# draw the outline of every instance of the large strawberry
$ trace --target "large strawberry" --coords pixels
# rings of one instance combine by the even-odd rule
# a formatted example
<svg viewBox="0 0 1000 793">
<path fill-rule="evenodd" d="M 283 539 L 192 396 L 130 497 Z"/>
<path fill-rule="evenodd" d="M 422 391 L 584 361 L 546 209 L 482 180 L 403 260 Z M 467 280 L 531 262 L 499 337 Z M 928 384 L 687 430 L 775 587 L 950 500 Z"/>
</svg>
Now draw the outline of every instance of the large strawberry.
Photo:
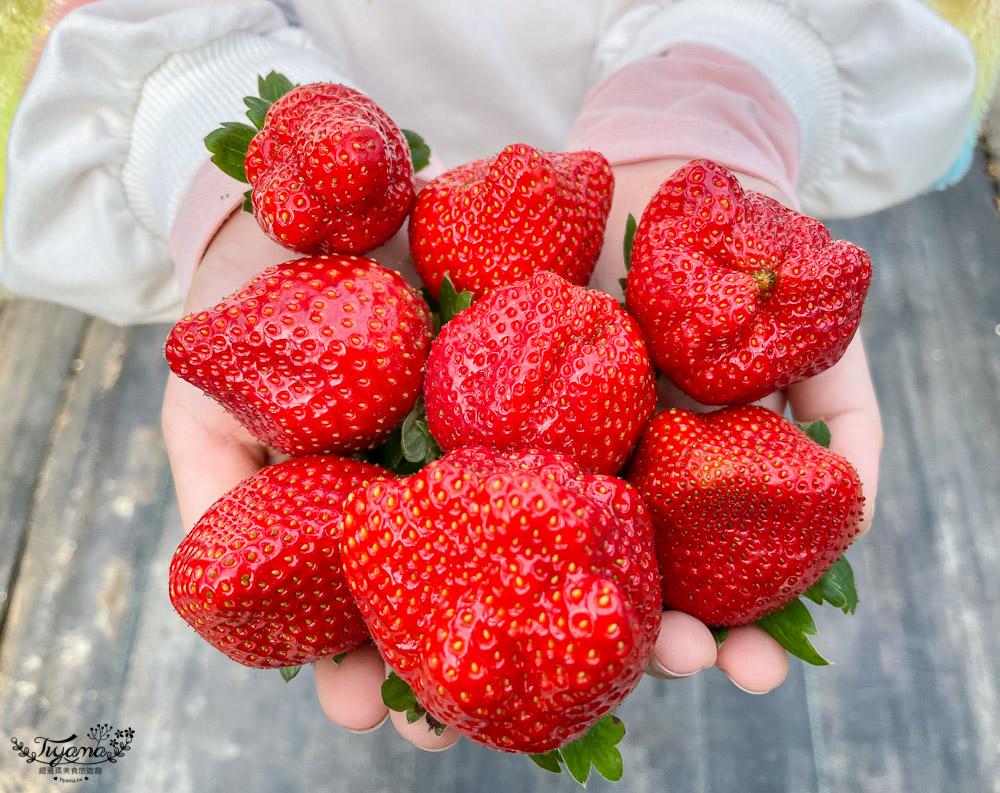
<svg viewBox="0 0 1000 793">
<path fill-rule="evenodd" d="M 244 208 L 251 209 L 264 232 L 282 245 L 304 254 L 344 253 L 363 254 L 385 243 L 402 225 L 414 201 L 413 176 L 421 148 L 430 154 L 417 134 L 400 130 L 379 106 L 367 96 L 344 85 L 320 82 L 296 87 L 283 76 L 274 72 L 258 80 L 260 96 L 244 98 L 253 126 L 229 121 L 206 137 L 206 145 L 213 154 L 213 161 L 225 172 L 252 185 Z M 410 143 L 414 145 L 412 161 Z"/>
<path fill-rule="evenodd" d="M 586 471 L 612 474 L 619 469 L 651 416 L 657 399 L 654 376 L 638 326 L 610 296 L 573 285 L 554 273 L 543 271 L 524 281 L 495 289 L 446 324 L 431 346 L 425 381 L 425 403 L 429 429 L 443 450 L 474 444 L 505 451 L 535 447 L 564 452 Z"/>
<path fill-rule="evenodd" d="M 623 700 L 639 681 L 657 634 L 660 600 L 649 518 L 636 492 L 622 480 L 582 473 L 565 455 L 531 451 L 502 455 L 476 446 L 450 453 L 407 479 L 373 484 L 355 493 L 344 510 L 342 550 L 348 581 L 372 635 L 388 664 L 411 686 L 418 702 L 437 720 L 454 725 L 472 740 L 504 751 L 546 752 L 575 739 Z"/>
<path fill-rule="evenodd" d="M 849 462 L 810 439 L 802 430 L 768 409 L 740 405 L 701 415 L 673 408 L 655 417 L 641 438 L 627 477 L 641 494 L 653 517 L 664 605 L 693 615 L 710 625 L 726 626 L 746 624 L 795 600 L 818 581 L 857 536 L 863 503 L 859 477 Z"/>
<path fill-rule="evenodd" d="M 240 664 L 260 668 L 295 666 L 351 650 L 367 638 L 367 631 L 345 581 L 341 560 L 339 528 L 344 502 L 352 490 L 389 475 L 381 469 L 361 462 L 327 456 L 306 456 L 265 468 L 228 492 L 206 512 L 176 550 L 169 571 L 169 596 L 178 613 L 207 641 Z"/>
<path fill-rule="evenodd" d="M 431 320 L 425 301 L 397 274 L 368 259 L 350 256 L 321 256 L 291 261 L 266 269 L 216 306 L 184 317 L 169 333 L 165 354 L 172 370 L 216 399 L 256 436 L 274 448 L 293 455 L 324 451 L 348 453 L 369 448 L 387 437 L 403 420 L 419 395 L 431 334 Z"/>
<path fill-rule="evenodd" d="M 600 251 L 612 197 L 613 175 L 607 161 L 597 152 L 543 153 L 523 143 L 505 147 L 494 159 L 469 162 L 432 180 L 419 194 L 409 226 L 410 245 L 415 266 L 433 296 L 437 297 L 446 272 L 459 291 L 468 291 L 479 297 L 492 287 L 524 279 L 539 270 L 552 270 L 578 286 L 587 284 Z"/>
<path fill-rule="evenodd" d="M 705 404 L 746 403 L 823 371 L 840 359 L 857 329 L 871 274 L 869 256 L 852 244 L 834 240 L 820 222 L 800 214 L 759 193 L 743 190 L 732 173 L 709 160 L 694 160 L 670 176 L 649 203 L 635 234 L 626 292 L 627 309 L 641 323 L 654 363 L 690 396 Z"/>
</svg>

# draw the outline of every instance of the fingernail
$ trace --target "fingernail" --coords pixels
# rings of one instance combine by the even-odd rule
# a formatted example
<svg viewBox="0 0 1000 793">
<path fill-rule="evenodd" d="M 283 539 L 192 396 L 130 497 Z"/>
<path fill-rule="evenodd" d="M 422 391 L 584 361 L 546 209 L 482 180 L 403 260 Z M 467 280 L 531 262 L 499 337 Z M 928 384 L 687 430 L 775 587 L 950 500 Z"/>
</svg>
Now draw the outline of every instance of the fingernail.
<svg viewBox="0 0 1000 793">
<path fill-rule="evenodd" d="M 727 672 L 726 674 L 731 683 L 740 690 L 744 692 L 752 695 L 759 696 L 770 692 L 767 691 L 754 691 L 746 688 L 737 683 Z"/>
<path fill-rule="evenodd" d="M 437 753 L 445 751 L 455 745 L 456 742 L 453 742 L 446 745 L 438 747 L 433 747 L 417 746 L 424 751 L 432 753 Z"/>
<path fill-rule="evenodd" d="M 701 670 L 696 670 L 686 673 L 678 673 L 668 669 L 664 666 L 654 657 L 650 659 L 650 664 L 656 672 L 670 679 L 682 679 L 690 676 Z"/>
<path fill-rule="evenodd" d="M 382 720 L 376 724 L 368 728 L 358 729 L 344 728 L 355 734 L 367 734 L 373 732 L 381 727 L 389 717 L 389 713 L 386 713 Z"/>
</svg>

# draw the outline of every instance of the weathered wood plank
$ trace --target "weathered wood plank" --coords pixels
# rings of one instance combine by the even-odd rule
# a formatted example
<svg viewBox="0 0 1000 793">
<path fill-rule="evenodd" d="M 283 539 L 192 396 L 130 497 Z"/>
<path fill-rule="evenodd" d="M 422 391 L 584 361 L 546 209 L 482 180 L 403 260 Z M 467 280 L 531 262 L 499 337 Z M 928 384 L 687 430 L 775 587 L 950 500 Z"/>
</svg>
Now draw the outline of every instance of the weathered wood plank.
<svg viewBox="0 0 1000 793">
<path fill-rule="evenodd" d="M 1000 790 L 1000 590 L 997 579 L 1000 544 L 1000 437 L 996 426 L 1000 380 L 1000 222 L 981 157 L 966 180 L 955 188 L 834 229 L 863 244 L 873 255 L 875 277 L 865 319 L 870 361 L 881 403 L 886 434 L 878 510 L 873 531 L 856 550 L 864 602 L 850 628 L 835 614 L 822 614 L 820 629 L 836 642 L 840 667 L 815 673 L 822 713 L 831 790 L 856 789 L 858 785 L 889 790 Z"/>
<path fill-rule="evenodd" d="M 53 435 L 50 451 L 35 492 L 27 540 L 0 650 L 0 709 L 5 740 L 14 735 L 26 740 L 39 735 L 63 737 L 75 732 L 82 735 L 96 722 L 114 720 L 134 653 L 134 625 L 145 596 L 145 571 L 163 525 L 162 510 L 168 498 L 169 478 L 158 419 L 165 369 L 160 352 L 164 331 L 162 327 L 120 329 L 95 320 L 85 336 Z M 17 761 L 7 747 L 0 762 L 2 784 L 13 790 L 50 790 L 53 782 L 37 775 L 35 767 Z"/>
<path fill-rule="evenodd" d="M 25 301 L 0 301 L 0 448 L 4 451 L 0 459 L 0 626 L 8 604 L 10 589 L 32 502 L 32 491 L 47 452 L 53 423 L 63 394 L 62 383 L 69 372 L 82 333 L 89 321 L 84 315 L 72 310 L 38 302 Z"/>
</svg>

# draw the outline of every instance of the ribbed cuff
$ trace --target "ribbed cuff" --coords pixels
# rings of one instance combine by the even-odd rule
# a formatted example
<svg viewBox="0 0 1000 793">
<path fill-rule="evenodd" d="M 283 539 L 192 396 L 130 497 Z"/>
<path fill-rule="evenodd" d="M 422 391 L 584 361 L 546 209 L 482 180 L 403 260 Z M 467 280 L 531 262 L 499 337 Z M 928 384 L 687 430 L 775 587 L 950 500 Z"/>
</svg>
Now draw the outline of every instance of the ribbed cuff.
<svg viewBox="0 0 1000 793">
<path fill-rule="evenodd" d="M 568 148 L 599 150 L 614 165 L 668 158 L 708 158 L 739 172 L 759 177 L 778 187 L 790 200 L 795 201 L 799 152 L 799 131 L 796 119 L 764 76 L 751 65 L 727 53 L 702 45 L 680 44 L 666 54 L 648 57 L 623 67 L 594 88 L 588 96 L 574 126 Z"/>
<path fill-rule="evenodd" d="M 605 76 L 631 62 L 652 55 L 662 54 L 675 45 L 686 43 L 702 44 L 724 51 L 755 66 L 775 89 L 798 121 L 800 141 L 800 181 L 807 182 L 837 150 L 843 113 L 839 79 L 830 50 L 810 26 L 784 6 L 759 0 L 687 0 L 672 6 L 645 22 L 628 51 L 607 62 Z"/>
<path fill-rule="evenodd" d="M 183 196 L 206 156 L 204 137 L 224 121 L 246 121 L 243 96 L 257 95 L 257 77 L 275 70 L 286 75 L 294 82 L 345 81 L 331 65 L 327 57 L 315 50 L 304 49 L 307 40 L 295 31 L 284 31 L 282 36 L 266 37 L 244 33 L 236 33 L 216 39 L 201 47 L 171 55 L 144 83 L 134 118 L 130 151 L 123 170 L 122 180 L 129 205 L 140 223 L 160 239 L 167 240 Z"/>
</svg>

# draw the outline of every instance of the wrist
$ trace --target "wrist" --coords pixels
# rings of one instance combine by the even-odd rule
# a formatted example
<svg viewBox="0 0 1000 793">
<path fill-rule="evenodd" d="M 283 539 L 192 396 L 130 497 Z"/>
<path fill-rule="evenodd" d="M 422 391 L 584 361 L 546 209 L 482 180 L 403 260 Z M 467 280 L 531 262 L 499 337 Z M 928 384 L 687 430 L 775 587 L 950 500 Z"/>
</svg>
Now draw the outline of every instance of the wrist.
<svg viewBox="0 0 1000 793">
<path fill-rule="evenodd" d="M 193 275 L 185 303 L 185 312 L 191 313 L 214 305 L 266 268 L 299 257 L 296 253 L 277 244 L 265 235 L 251 214 L 237 209 L 224 220 L 206 247 L 205 252 Z"/>
</svg>

